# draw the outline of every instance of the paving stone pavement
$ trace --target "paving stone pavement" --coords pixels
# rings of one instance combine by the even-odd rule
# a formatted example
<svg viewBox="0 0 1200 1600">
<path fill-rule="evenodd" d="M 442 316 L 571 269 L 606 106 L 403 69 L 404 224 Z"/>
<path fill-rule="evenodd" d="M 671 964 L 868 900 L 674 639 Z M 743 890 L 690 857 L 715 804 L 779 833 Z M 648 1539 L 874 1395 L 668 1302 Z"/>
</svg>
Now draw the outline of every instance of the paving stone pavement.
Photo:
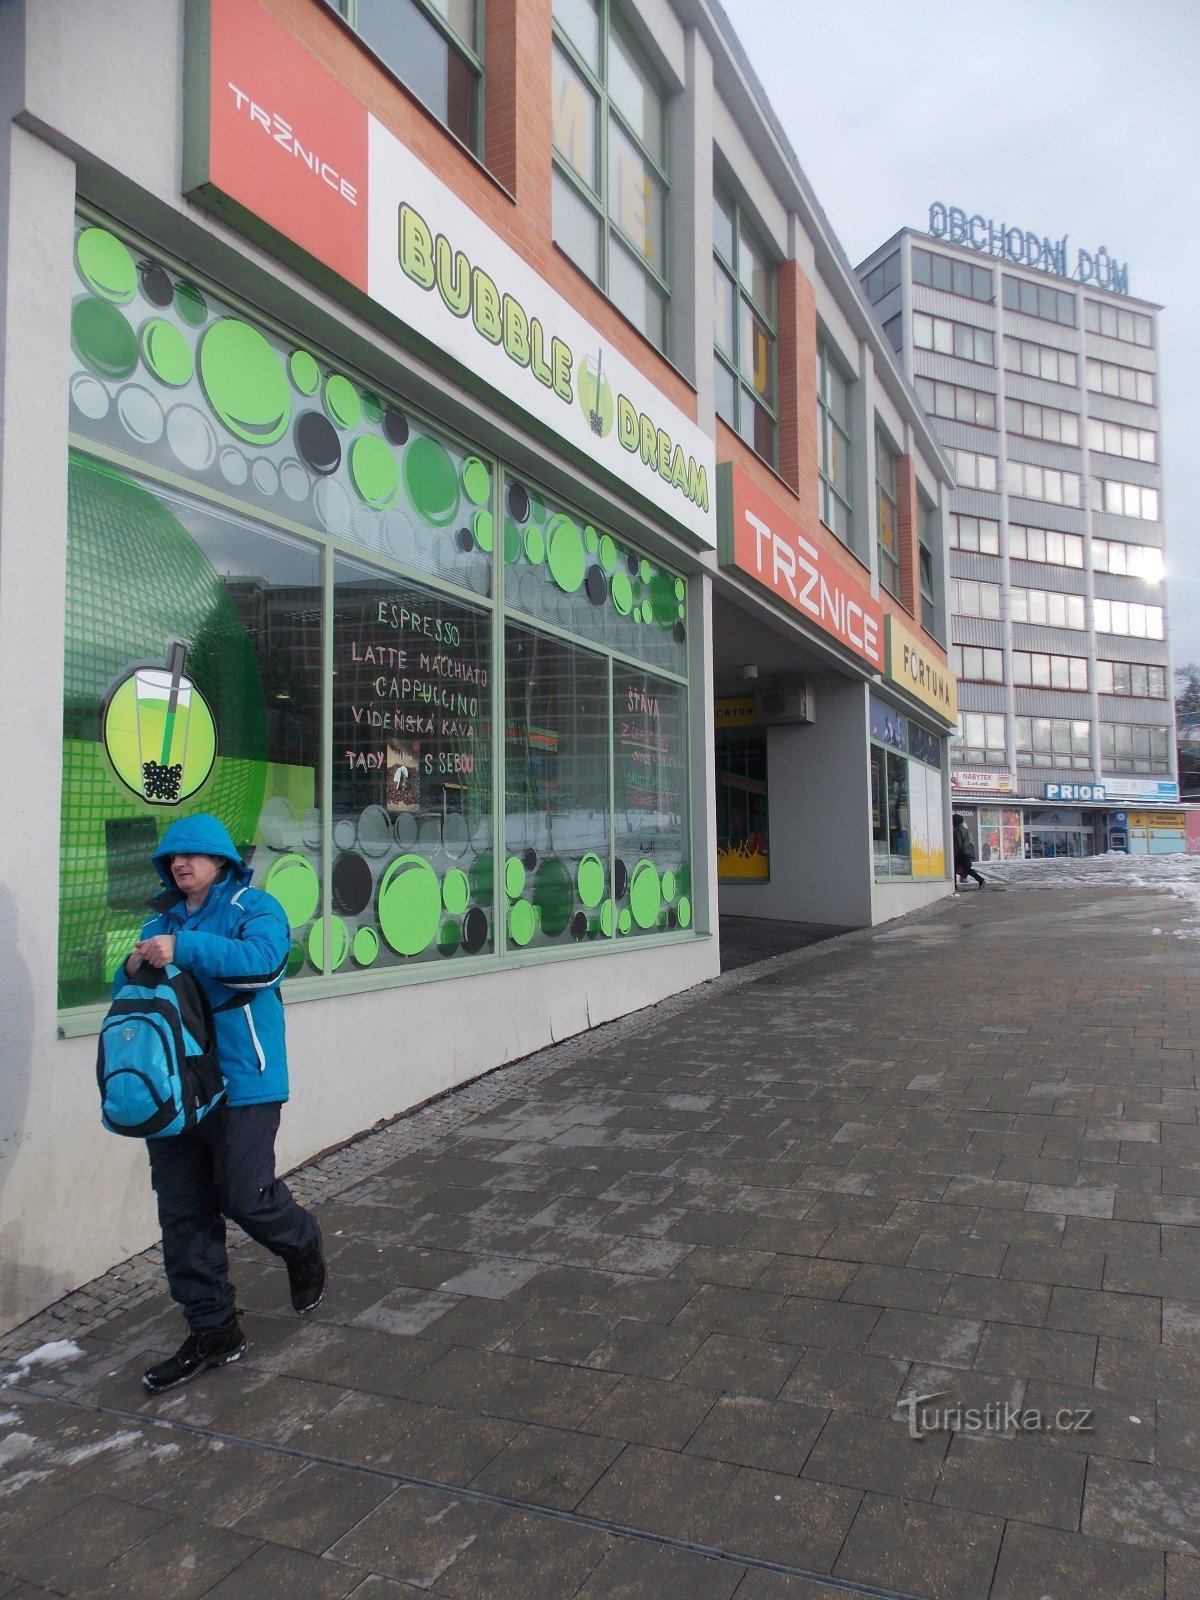
<svg viewBox="0 0 1200 1600">
<path fill-rule="evenodd" d="M 232 1257 L 251 1350 L 243 1361 L 156 1401 L 141 1392 L 137 1374 L 181 1337 L 151 1250 L 0 1340 L 0 1600 L 46 1594 L 166 1600 L 319 1597 L 539 1600 L 821 1600 L 858 1595 L 949 1600 L 1196 1600 L 1200 1595 L 1200 1200 L 1195 943 L 1170 895 L 1100 886 L 960 897 L 920 915 L 754 966 L 497 1073 L 312 1165 L 294 1180 L 321 1218 L 333 1270 L 325 1304 L 301 1324 L 289 1313 L 283 1269 L 242 1240 Z M 66 1339 L 79 1351 L 56 1366 L 21 1358 Z"/>
</svg>

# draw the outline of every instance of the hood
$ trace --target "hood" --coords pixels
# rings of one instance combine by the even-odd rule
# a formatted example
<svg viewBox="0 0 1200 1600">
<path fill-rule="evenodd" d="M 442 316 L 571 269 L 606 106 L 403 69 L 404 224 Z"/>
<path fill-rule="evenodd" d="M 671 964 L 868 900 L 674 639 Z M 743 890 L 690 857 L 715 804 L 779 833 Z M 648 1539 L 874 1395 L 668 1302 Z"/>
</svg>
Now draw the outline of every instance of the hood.
<svg viewBox="0 0 1200 1600">
<path fill-rule="evenodd" d="M 168 827 L 152 858 L 159 876 L 168 890 L 178 892 L 170 872 L 169 857 L 176 853 L 198 853 L 221 857 L 229 862 L 231 875 L 242 883 L 250 883 L 252 871 L 245 865 L 225 825 L 213 815 L 200 813 L 178 820 Z"/>
</svg>

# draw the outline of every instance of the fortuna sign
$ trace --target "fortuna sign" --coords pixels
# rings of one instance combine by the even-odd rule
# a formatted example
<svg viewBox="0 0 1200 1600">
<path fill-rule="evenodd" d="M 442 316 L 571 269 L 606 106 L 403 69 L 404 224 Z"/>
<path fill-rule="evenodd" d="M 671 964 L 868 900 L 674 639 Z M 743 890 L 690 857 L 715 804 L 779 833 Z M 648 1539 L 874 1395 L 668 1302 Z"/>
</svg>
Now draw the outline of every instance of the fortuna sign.
<svg viewBox="0 0 1200 1600">
<path fill-rule="evenodd" d="M 886 660 L 885 679 L 922 702 L 949 725 L 953 725 L 958 717 L 957 684 L 948 666 L 934 655 L 931 649 L 889 613 L 885 620 Z"/>
<path fill-rule="evenodd" d="M 719 564 L 736 569 L 768 590 L 788 607 L 881 672 L 884 664 L 882 608 L 863 587 L 840 570 L 833 557 L 806 538 L 800 526 L 755 485 L 746 472 L 732 464 L 723 464 L 718 470 L 720 543 Z"/>
<path fill-rule="evenodd" d="M 928 231 L 932 237 L 965 246 L 1015 264 L 1039 268 L 1049 273 L 1123 295 L 1129 295 L 1128 266 L 1111 258 L 1105 245 L 1093 252 L 1078 249 L 1073 270 L 1068 267 L 1067 235 L 1056 241 L 1031 231 L 1001 223 L 998 227 L 993 220 L 935 200 L 930 206 Z"/>
<path fill-rule="evenodd" d="M 260 5 L 243 0 L 188 0 L 185 192 L 217 213 L 277 250 L 283 239 L 374 301 L 438 358 L 451 363 L 468 383 L 482 384 L 610 479 L 670 518 L 701 548 L 716 545 L 714 445 L 702 430 L 525 261 Z"/>
</svg>

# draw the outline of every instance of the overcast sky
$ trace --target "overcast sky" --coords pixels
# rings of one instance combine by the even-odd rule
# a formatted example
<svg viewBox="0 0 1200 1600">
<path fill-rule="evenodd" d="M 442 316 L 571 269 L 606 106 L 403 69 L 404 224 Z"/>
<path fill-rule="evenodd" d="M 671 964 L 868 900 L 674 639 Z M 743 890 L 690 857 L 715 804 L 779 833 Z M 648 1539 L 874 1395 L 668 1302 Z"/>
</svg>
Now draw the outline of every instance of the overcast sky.
<svg viewBox="0 0 1200 1600">
<path fill-rule="evenodd" d="M 925 229 L 934 199 L 1068 242 L 1068 258 L 1103 247 L 1129 266 L 1130 293 L 1164 306 L 1159 322 L 1165 513 L 1168 539 L 1169 614 L 1175 664 L 1200 660 L 1200 191 L 1200 4 L 1195 0 L 986 0 L 843 0 L 723 0 L 727 13 L 852 264 L 904 225 Z"/>
</svg>

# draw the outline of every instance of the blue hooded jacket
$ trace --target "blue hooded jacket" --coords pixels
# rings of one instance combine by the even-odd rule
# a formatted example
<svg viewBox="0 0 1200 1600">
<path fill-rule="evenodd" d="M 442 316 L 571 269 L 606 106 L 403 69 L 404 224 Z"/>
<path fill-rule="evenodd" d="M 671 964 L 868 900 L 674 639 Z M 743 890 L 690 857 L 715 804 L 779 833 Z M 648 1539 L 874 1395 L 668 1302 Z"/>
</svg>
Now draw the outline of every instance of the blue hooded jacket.
<svg viewBox="0 0 1200 1600">
<path fill-rule="evenodd" d="M 175 935 L 175 965 L 195 975 L 210 1000 L 215 1017 L 218 1054 L 230 1106 L 286 1101 L 289 1093 L 283 1002 L 278 988 L 286 970 L 291 942 L 287 916 L 276 898 L 250 886 L 251 872 L 243 863 L 224 824 L 209 814 L 196 814 L 171 824 L 152 858 L 167 891 L 150 903 L 156 912 L 143 926 L 141 939 L 163 934 Z M 229 863 L 225 875 L 213 884 L 201 906 L 191 914 L 170 872 L 170 857 L 176 853 L 198 853 L 222 858 Z M 113 980 L 114 995 L 126 979 L 123 964 Z"/>
</svg>

